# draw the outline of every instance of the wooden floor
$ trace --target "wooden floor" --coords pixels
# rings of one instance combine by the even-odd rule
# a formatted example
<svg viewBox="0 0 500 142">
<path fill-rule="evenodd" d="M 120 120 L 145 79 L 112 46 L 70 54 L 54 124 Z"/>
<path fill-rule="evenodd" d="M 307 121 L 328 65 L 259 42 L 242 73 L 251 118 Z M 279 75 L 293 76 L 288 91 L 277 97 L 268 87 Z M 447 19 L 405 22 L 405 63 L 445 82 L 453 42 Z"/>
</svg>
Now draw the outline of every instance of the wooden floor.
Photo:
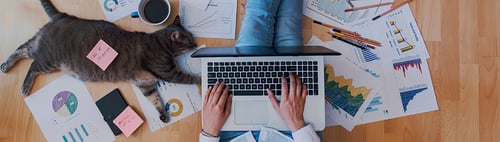
<svg viewBox="0 0 500 142">
<path fill-rule="evenodd" d="M 500 25 L 500 1 L 496 0 L 414 0 L 411 5 L 431 56 L 429 64 L 440 110 L 432 112 L 357 126 L 351 133 L 340 127 L 329 127 L 324 130 L 324 140 L 339 142 L 363 141 L 376 142 L 432 142 L 436 141 L 451 142 L 500 142 Z M 13 142 L 46 141 L 19 92 L 20 87 L 32 60 L 22 60 L 8 74 L 0 73 L 0 141 Z M 40 5 L 38 0 L 5 0 L 0 6 L 0 60 L 4 61 L 17 47 L 29 39 L 49 20 Z M 116 141 L 197 141 L 200 128 L 200 112 L 194 115 L 152 134 L 147 126 L 143 125 L 135 134 L 128 138 L 121 136 L 116 137 Z M 103 15 L 97 0 L 52 0 L 59 10 L 79 17 L 91 19 L 104 19 Z M 118 83 L 86 83 L 95 101 L 116 87 L 121 89 L 127 102 L 138 110 L 140 107 L 129 83 L 124 82 Z M 139 31 L 152 32 L 164 26 L 148 26 L 135 19 L 125 18 L 116 22 L 118 26 L 131 31 Z M 313 35 L 325 38 L 322 27 L 312 24 L 311 19 L 305 18 L 304 23 L 305 41 Z M 209 46 L 229 46 L 234 45 L 234 40 L 210 39 L 197 39 L 197 43 Z M 62 74 L 59 72 L 40 76 L 36 79 L 35 88 L 36 91 Z M 171 0 L 175 16 L 178 10 L 178 0 Z M 240 22 L 243 13 L 242 6 L 238 5 L 238 19 Z M 172 18 L 166 23 L 172 23 Z M 238 2 L 243 4 L 244 0 Z"/>
</svg>

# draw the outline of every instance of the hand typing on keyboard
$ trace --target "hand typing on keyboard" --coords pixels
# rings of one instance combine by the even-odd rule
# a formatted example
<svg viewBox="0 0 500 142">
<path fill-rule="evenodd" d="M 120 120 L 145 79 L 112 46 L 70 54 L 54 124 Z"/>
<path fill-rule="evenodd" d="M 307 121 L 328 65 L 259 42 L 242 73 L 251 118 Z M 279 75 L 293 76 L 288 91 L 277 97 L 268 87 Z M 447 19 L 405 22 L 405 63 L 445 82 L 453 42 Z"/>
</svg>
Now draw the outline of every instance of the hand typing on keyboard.
<svg viewBox="0 0 500 142">
<path fill-rule="evenodd" d="M 284 120 L 293 133 L 294 132 L 305 126 L 305 123 L 303 115 L 306 97 L 307 95 L 307 86 L 302 83 L 301 79 L 294 74 L 295 73 L 290 73 L 290 86 L 287 85 L 287 79 L 284 77 L 281 78 L 282 82 L 282 87 L 281 100 L 279 101 L 277 100 L 275 95 L 271 89 L 267 89 L 268 96 L 272 103 L 274 108 Z"/>
<path fill-rule="evenodd" d="M 274 108 L 279 114 L 293 132 L 298 130 L 305 126 L 305 123 L 303 115 L 306 97 L 308 92 L 307 87 L 295 73 L 291 72 L 289 75 L 290 84 L 285 76 L 281 77 L 281 100 L 278 101 L 272 89 L 267 87 L 265 91 L 269 94 L 268 96 L 273 105 Z M 203 121 L 208 123 L 203 123 L 202 130 L 213 136 L 218 136 L 220 130 L 225 122 L 228 118 L 231 111 L 232 98 L 232 94 L 229 93 L 230 87 L 223 82 L 216 81 L 214 85 L 209 87 L 206 92 L 203 101 L 203 110 L 204 112 L 202 117 Z"/>
<path fill-rule="evenodd" d="M 202 130 L 203 131 L 213 136 L 218 136 L 220 130 L 223 125 L 227 119 L 231 111 L 230 110 L 232 102 L 232 95 L 229 94 L 229 87 L 223 83 L 217 82 L 213 87 L 209 87 L 207 91 L 203 100 L 203 108 L 204 114 L 202 117 L 203 121 L 208 123 L 203 123 Z"/>
</svg>

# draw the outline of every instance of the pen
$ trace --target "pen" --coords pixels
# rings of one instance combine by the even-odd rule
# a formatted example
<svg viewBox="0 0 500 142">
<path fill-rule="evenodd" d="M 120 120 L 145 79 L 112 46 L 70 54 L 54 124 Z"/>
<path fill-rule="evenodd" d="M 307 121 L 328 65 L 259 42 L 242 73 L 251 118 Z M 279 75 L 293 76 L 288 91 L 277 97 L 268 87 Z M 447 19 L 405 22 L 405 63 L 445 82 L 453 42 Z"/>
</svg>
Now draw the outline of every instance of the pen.
<svg viewBox="0 0 500 142">
<path fill-rule="evenodd" d="M 378 7 L 382 6 L 389 5 L 393 4 L 393 2 L 385 2 L 387 3 L 383 3 L 371 5 L 359 7 L 352 8 L 346 9 L 345 8 L 345 12 L 349 12 L 359 10 L 371 8 Z"/>
<path fill-rule="evenodd" d="M 411 0 L 407 0 L 409 1 L 405 1 L 395 6 L 389 10 L 373 18 L 372 21 L 374 21 L 383 16 L 393 11 L 393 10 L 397 9 L 405 4 L 409 3 Z"/>
</svg>

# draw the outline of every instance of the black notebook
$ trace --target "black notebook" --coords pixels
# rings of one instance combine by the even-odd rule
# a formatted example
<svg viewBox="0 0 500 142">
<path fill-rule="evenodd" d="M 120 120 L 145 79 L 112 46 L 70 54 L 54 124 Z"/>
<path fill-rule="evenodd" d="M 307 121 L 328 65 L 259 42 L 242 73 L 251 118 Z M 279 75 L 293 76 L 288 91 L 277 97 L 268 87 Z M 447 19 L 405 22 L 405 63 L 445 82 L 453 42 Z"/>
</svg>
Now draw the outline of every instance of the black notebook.
<svg viewBox="0 0 500 142">
<path fill-rule="evenodd" d="M 96 104 L 104 118 L 105 122 L 106 121 L 113 132 L 115 136 L 120 134 L 122 133 L 118 127 L 113 123 L 113 120 L 120 115 L 120 114 L 128 105 L 125 101 L 121 95 L 121 94 L 118 89 L 115 89 L 109 93 L 108 94 L 97 101 Z"/>
</svg>

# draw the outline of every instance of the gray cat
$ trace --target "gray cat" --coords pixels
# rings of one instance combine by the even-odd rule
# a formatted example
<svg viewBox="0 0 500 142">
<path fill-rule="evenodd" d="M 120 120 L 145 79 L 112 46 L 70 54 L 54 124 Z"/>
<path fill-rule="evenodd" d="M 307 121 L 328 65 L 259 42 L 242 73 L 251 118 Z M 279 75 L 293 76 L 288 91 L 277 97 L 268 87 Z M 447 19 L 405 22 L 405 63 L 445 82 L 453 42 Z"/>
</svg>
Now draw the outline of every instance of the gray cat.
<svg viewBox="0 0 500 142">
<path fill-rule="evenodd" d="M 20 59 L 31 58 L 34 60 L 30 67 L 21 89 L 21 94 L 25 96 L 29 95 L 32 88 L 35 77 L 40 74 L 44 73 L 48 73 L 59 69 L 65 73 L 83 81 L 129 81 L 138 86 L 146 97 L 154 104 L 160 115 L 160 119 L 164 122 L 169 122 L 169 116 L 165 109 L 156 89 L 156 85 L 159 80 L 164 80 L 175 83 L 179 83 L 190 84 L 199 83 L 200 79 L 196 77 L 183 72 L 179 69 L 175 61 L 175 57 L 185 51 L 194 49 L 196 46 L 192 34 L 184 29 L 180 23 L 179 17 L 176 17 L 174 23 L 163 29 L 157 31 L 151 34 L 140 32 L 130 32 L 123 30 L 109 22 L 98 20 L 90 20 L 82 19 L 63 13 L 59 12 L 49 0 L 40 0 L 43 7 L 52 21 L 47 24 L 32 38 L 15 50 L 1 66 L 1 71 L 5 73 Z M 97 44 L 100 38 L 118 52 L 118 55 L 105 71 L 104 71 L 86 57 L 93 47 Z"/>
</svg>

